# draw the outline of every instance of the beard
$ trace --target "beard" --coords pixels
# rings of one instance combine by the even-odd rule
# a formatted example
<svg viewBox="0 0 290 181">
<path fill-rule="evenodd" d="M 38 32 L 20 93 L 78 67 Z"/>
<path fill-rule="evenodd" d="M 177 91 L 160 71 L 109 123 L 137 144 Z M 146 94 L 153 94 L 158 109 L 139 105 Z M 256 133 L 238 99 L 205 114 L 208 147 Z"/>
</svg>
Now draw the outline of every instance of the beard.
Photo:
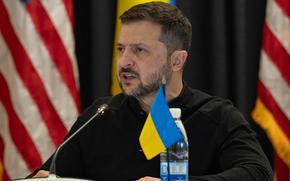
<svg viewBox="0 0 290 181">
<path fill-rule="evenodd" d="M 136 99 L 145 97 L 153 93 L 157 92 L 157 91 L 162 83 L 164 78 L 167 83 L 171 77 L 172 73 L 171 68 L 169 61 L 166 61 L 166 62 L 161 68 L 154 72 L 145 79 L 146 83 L 142 82 L 138 73 L 130 69 L 122 69 L 121 72 L 128 72 L 134 74 L 138 78 L 140 82 L 135 89 L 132 90 L 130 94 L 126 93 L 123 88 L 122 85 L 122 84 L 119 80 L 119 84 L 123 92 L 124 93 L 135 97 L 138 98 Z"/>
</svg>

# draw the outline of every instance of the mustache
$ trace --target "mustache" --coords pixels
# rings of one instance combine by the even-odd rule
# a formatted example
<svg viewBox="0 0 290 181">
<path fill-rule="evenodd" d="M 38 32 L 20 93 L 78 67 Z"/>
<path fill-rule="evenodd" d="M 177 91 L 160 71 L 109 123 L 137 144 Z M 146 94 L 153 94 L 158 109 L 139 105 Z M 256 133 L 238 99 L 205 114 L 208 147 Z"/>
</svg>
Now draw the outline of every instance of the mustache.
<svg viewBox="0 0 290 181">
<path fill-rule="evenodd" d="M 130 68 L 121 68 L 120 72 L 118 73 L 120 74 L 125 73 L 129 73 L 135 75 L 137 77 L 139 77 L 139 74 L 135 71 Z"/>
</svg>

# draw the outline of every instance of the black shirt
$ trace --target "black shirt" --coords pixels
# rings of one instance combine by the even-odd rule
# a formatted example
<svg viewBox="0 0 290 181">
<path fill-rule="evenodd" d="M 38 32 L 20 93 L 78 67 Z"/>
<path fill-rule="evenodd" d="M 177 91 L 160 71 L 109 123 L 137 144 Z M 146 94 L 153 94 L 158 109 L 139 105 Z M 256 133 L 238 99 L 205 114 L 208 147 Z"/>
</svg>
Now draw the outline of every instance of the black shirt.
<svg viewBox="0 0 290 181">
<path fill-rule="evenodd" d="M 200 91 L 191 89 L 185 85 L 180 95 L 169 103 L 169 107 L 177 107 L 182 109 L 182 120 L 187 133 L 189 144 L 189 170 L 190 180 L 197 181 L 268 181 L 272 180 L 272 173 L 270 165 L 257 140 L 255 134 L 250 128 L 248 123 L 241 114 L 229 101 L 208 95 Z M 96 119 L 92 122 L 61 149 L 57 158 L 56 165 L 56 174 L 62 177 L 71 177 L 92 179 L 100 181 L 105 180 L 135 180 L 145 176 L 159 177 L 160 162 L 158 156 L 150 160 L 146 160 L 139 143 L 139 136 L 145 122 L 147 115 L 140 107 L 137 100 L 133 97 L 120 94 L 116 96 L 104 98 L 96 100 L 77 120 L 70 131 L 71 134 L 91 117 L 96 111 L 99 106 L 104 103 L 108 103 L 109 107 L 105 114 Z M 40 169 L 49 170 L 50 159 Z"/>
</svg>

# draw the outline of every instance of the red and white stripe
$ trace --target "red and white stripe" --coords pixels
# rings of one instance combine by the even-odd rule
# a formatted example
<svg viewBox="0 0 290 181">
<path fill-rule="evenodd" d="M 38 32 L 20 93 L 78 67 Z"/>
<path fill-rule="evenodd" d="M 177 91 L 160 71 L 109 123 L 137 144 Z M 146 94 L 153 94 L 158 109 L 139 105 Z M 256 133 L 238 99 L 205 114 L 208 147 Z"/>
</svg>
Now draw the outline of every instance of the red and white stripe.
<svg viewBox="0 0 290 181">
<path fill-rule="evenodd" d="M 290 151 L 289 147 L 290 139 L 290 0 L 268 0 L 267 4 L 266 19 L 264 27 L 263 46 L 261 57 L 258 89 L 259 93 L 259 99 L 265 107 L 270 113 L 278 127 L 275 131 L 273 127 L 266 130 L 269 137 L 273 144 L 276 153 L 275 158 L 275 180 L 280 181 L 290 181 Z M 275 133 L 281 132 L 282 136 L 286 138 L 284 143 L 278 141 L 278 134 L 275 138 Z"/>
<path fill-rule="evenodd" d="M 1 169 L 1 164 L 4 169 L 0 174 L 0 180 L 6 180 L 10 178 L 24 177 L 42 164 L 61 142 L 76 118 L 80 109 L 80 103 L 78 87 L 78 74 L 74 52 L 74 43 L 72 5 L 71 0 L 55 0 L 51 1 L 41 0 L 34 0 L 24 4 L 19 0 L 0 0 L 0 87 L 1 91 L 0 96 L 0 139 L 3 143 L 2 147 L 0 143 L 0 153 L 3 153 L 3 158 L 0 156 L 0 171 Z"/>
</svg>

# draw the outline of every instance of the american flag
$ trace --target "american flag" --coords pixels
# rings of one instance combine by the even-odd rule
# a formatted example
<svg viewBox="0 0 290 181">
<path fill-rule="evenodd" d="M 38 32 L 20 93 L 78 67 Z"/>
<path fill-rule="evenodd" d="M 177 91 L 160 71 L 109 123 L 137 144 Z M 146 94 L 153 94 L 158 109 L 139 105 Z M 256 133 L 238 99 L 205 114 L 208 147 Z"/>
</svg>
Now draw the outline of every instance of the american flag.
<svg viewBox="0 0 290 181">
<path fill-rule="evenodd" d="M 290 181 L 290 0 L 268 0 L 267 5 L 266 18 L 264 27 L 263 42 L 260 65 L 258 88 L 258 97 L 255 108 L 252 115 L 255 120 L 266 132 L 275 150 L 275 163 L 274 161 L 275 180 L 280 181 Z"/>
<path fill-rule="evenodd" d="M 0 0 L 0 180 L 8 180 L 12 178 L 20 178 L 26 176 L 39 166 L 52 154 L 55 149 L 62 141 L 80 111 L 80 104 L 78 82 L 78 74 L 74 51 L 73 13 L 72 0 Z"/>
</svg>

